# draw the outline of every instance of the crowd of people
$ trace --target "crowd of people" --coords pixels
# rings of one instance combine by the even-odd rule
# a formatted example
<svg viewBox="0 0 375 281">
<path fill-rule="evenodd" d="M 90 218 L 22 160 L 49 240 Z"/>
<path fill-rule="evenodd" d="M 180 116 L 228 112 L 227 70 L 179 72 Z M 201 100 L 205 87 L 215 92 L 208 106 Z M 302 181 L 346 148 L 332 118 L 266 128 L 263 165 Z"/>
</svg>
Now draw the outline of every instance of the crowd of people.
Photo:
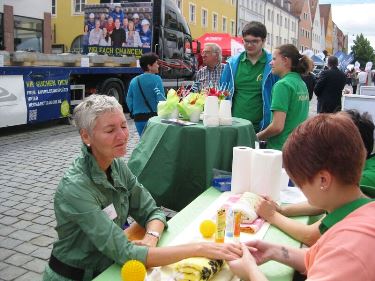
<svg viewBox="0 0 375 281">
<path fill-rule="evenodd" d="M 328 57 L 328 68 L 311 87 L 305 81 L 312 68 L 312 61 L 291 44 L 280 45 L 270 54 L 264 48 L 267 32 L 266 28 L 261 22 L 249 22 L 242 31 L 245 51 L 229 59 L 226 64 L 221 64 L 221 48 L 215 44 L 206 44 L 202 53 L 205 66 L 199 70 L 193 89 L 197 90 L 208 86 L 226 88 L 231 94 L 233 116 L 251 120 L 259 140 L 267 140 L 267 148 L 282 150 L 283 165 L 292 181 L 301 189 L 308 201 L 302 205 L 279 206 L 267 197 L 263 198 L 256 207 L 258 215 L 311 248 L 292 248 L 262 241 L 253 241 L 242 244 L 199 243 L 170 247 L 156 247 L 158 240 L 167 226 L 166 218 L 149 193 L 131 172 L 123 160 L 129 135 L 127 124 L 121 105 L 112 97 L 92 94 L 74 109 L 73 119 L 82 140 L 82 152 L 62 178 L 55 196 L 55 212 L 59 239 L 54 244 L 51 257 L 42 280 L 90 280 L 113 263 L 121 264 L 130 259 L 137 259 L 149 267 L 166 265 L 188 257 L 199 256 L 226 260 L 234 273 L 244 280 L 268 280 L 257 266 L 272 259 L 288 265 L 307 276 L 307 280 L 375 280 L 374 262 L 371 257 L 375 242 L 375 204 L 371 199 L 375 194 L 374 124 L 370 116 L 353 111 L 341 112 L 341 94 L 347 78 L 337 67 L 338 63 L 335 57 Z M 162 79 L 158 76 L 158 55 L 149 52 L 141 57 L 140 64 L 145 73 L 131 80 L 127 97 L 127 105 L 134 116 L 138 133 L 141 137 L 148 119 L 155 114 L 158 102 L 163 99 Z M 104 33 L 111 38 L 112 45 L 121 41 L 114 35 L 120 26 L 128 28 L 126 38 L 135 40 L 137 23 L 128 19 L 115 9 L 114 14 L 107 19 L 101 17 L 90 27 L 85 27 L 98 45 Z M 124 234 L 123 228 L 129 215 L 146 229 L 143 239 L 130 242 Z M 287 216 L 324 214 L 323 218 L 313 225 L 303 226 Z M 308 118 L 311 88 L 318 98 L 318 115 Z M 104 31 L 105 27 L 114 18 L 115 28 Z"/>
<path fill-rule="evenodd" d="M 130 47 L 151 48 L 151 35 L 152 35 L 150 19 L 148 14 L 142 14 L 142 19 L 138 13 L 131 13 L 125 14 L 121 6 L 117 5 L 110 13 L 100 13 L 98 16 L 91 12 L 87 21 L 84 26 L 83 52 L 88 53 L 88 46 L 116 47 Z"/>
</svg>

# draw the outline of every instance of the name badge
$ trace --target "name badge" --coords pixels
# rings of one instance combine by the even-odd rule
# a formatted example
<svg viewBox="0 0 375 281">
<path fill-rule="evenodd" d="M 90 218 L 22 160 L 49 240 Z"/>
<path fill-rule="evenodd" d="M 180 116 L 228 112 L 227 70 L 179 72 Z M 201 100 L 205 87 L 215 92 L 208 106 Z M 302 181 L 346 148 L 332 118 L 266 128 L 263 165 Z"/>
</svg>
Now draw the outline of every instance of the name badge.
<svg viewBox="0 0 375 281">
<path fill-rule="evenodd" d="M 112 220 L 114 219 L 117 218 L 117 214 L 115 209 L 113 203 L 111 204 L 102 210 L 108 215 L 108 217 Z"/>
</svg>

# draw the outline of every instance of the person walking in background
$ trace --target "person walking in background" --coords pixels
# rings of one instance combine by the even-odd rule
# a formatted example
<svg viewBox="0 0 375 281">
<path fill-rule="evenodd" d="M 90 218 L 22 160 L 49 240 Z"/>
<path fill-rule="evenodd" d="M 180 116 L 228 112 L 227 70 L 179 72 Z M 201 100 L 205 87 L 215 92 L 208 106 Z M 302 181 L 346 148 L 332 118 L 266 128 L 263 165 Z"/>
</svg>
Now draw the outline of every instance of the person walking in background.
<svg viewBox="0 0 375 281">
<path fill-rule="evenodd" d="M 258 140 L 267 140 L 267 148 L 281 150 L 290 133 L 301 123 L 307 119 L 309 110 L 309 96 L 307 88 L 301 77 L 301 73 L 306 73 L 311 67 L 311 61 L 306 55 L 301 55 L 296 47 L 291 44 L 288 44 L 277 47 L 273 53 L 273 58 L 271 63 L 272 67 L 272 73 L 282 78 L 272 87 L 272 100 L 271 104 L 272 120 L 269 126 L 257 134 Z"/>
<path fill-rule="evenodd" d="M 350 73 L 351 73 L 351 77 L 352 83 L 351 81 L 352 89 L 352 93 L 355 94 L 357 93 L 358 78 L 358 74 L 356 70 L 354 69 L 356 68 L 353 68 Z"/>
<path fill-rule="evenodd" d="M 316 84 L 316 77 L 314 73 L 312 71 L 314 67 L 313 61 L 311 60 L 310 60 L 309 64 L 309 68 L 305 71 L 307 72 L 301 74 L 301 77 L 302 79 L 305 83 L 307 87 L 309 95 L 309 100 L 311 100 L 313 96 L 314 90 L 314 88 Z"/>
<path fill-rule="evenodd" d="M 344 73 L 338 69 L 338 59 L 334 56 L 329 56 L 328 59 L 328 70 L 322 72 L 320 76 L 314 89 L 315 94 L 318 98 L 317 111 L 319 113 L 331 113 L 336 112 L 341 110 L 341 102 L 342 92 L 345 86 L 346 82 L 346 77 Z"/>
<path fill-rule="evenodd" d="M 144 73 L 132 79 L 130 83 L 126 99 L 129 110 L 134 117 L 135 126 L 140 137 L 141 136 L 145 126 L 150 118 L 157 115 L 157 105 L 159 101 L 165 100 L 164 90 L 162 80 L 157 74 L 159 72 L 158 57 L 155 53 L 146 53 L 140 57 L 140 65 Z"/>
<path fill-rule="evenodd" d="M 192 87 L 192 92 L 197 92 L 205 88 L 209 87 L 219 88 L 219 83 L 221 75 L 225 65 L 221 62 L 222 60 L 222 51 L 219 45 L 215 43 L 206 43 L 202 52 L 202 57 L 204 66 L 196 74 L 195 82 Z"/>
<path fill-rule="evenodd" d="M 233 116 L 245 119 L 251 121 L 256 132 L 260 131 L 267 127 L 271 119 L 270 103 L 271 105 L 271 93 L 272 87 L 276 82 L 279 79 L 271 73 L 271 68 L 270 63 L 272 59 L 272 55 L 263 48 L 266 40 L 267 30 L 263 23 L 253 21 L 246 24 L 242 30 L 242 34 L 245 51 L 228 59 L 227 63 L 224 68 L 220 81 L 221 88 L 229 90 L 232 96 L 232 112 Z"/>
<path fill-rule="evenodd" d="M 366 85 L 367 83 L 368 75 L 366 71 L 365 72 L 364 68 L 360 68 L 360 72 L 358 74 L 358 82 L 357 93 L 360 94 L 362 93 L 360 93 L 361 91 L 361 87 Z"/>
</svg>

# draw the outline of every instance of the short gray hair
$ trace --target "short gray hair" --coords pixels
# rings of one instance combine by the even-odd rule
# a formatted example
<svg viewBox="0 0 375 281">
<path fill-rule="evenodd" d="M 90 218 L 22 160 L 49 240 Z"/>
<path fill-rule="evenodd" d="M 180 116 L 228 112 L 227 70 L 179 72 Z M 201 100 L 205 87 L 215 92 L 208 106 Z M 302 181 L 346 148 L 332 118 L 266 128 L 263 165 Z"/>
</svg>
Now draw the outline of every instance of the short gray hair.
<svg viewBox="0 0 375 281">
<path fill-rule="evenodd" d="M 211 47 L 212 52 L 218 53 L 219 62 L 221 63 L 222 61 L 222 50 L 220 46 L 218 44 L 214 43 L 207 43 L 203 46 L 207 47 L 205 46 Z"/>
<path fill-rule="evenodd" d="M 113 112 L 117 110 L 123 111 L 122 107 L 114 97 L 103 95 L 93 94 L 83 100 L 78 106 L 76 106 L 73 112 L 73 124 L 77 127 L 79 131 L 82 129 L 86 129 L 90 134 L 95 126 L 96 119 L 102 114 L 108 112 Z"/>
</svg>

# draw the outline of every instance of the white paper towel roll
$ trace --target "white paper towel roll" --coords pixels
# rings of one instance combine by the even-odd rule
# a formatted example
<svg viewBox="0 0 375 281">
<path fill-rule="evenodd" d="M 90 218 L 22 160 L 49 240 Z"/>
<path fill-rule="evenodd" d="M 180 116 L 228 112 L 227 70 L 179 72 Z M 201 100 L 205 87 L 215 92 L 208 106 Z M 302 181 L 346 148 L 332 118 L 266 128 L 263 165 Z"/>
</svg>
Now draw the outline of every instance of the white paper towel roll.
<svg viewBox="0 0 375 281">
<path fill-rule="evenodd" d="M 252 156 L 253 149 L 249 147 L 239 146 L 237 147 L 233 147 L 232 173 L 231 188 L 232 193 L 242 193 L 250 190 L 250 176 Z"/>
<path fill-rule="evenodd" d="M 258 149 L 253 151 L 252 156 L 252 160 L 250 176 L 250 191 L 259 195 L 266 195 L 272 198 L 273 200 L 278 201 L 280 196 L 280 186 L 282 166 L 282 152 L 278 150 L 266 149 Z"/>
</svg>

